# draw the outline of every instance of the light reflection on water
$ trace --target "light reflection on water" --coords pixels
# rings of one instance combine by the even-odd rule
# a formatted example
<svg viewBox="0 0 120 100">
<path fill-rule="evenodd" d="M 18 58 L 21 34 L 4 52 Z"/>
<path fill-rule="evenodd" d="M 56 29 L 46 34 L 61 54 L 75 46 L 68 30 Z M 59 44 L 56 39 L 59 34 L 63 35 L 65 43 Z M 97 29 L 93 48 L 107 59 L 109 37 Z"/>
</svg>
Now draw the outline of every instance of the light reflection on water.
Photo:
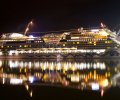
<svg viewBox="0 0 120 100">
<path fill-rule="evenodd" d="M 40 68 L 46 70 L 46 69 L 53 70 L 58 69 L 56 70 L 66 69 L 66 70 L 70 69 L 74 70 L 79 69 L 77 70 L 90 69 L 105 69 L 106 67 L 104 62 L 50 62 L 44 61 L 46 62 L 34 61 L 35 62 L 27 61 L 17 61 L 11 60 L 9 61 L 8 62 L 8 66 L 11 68 L 15 68 L 19 67 L 24 68 L 26 67 L 31 68 L 31 67 L 37 69 L 35 68 Z M 2 64 L 1 65 L 2 67 Z"/>
<path fill-rule="evenodd" d="M 98 60 L 93 61 L 89 60 L 85 61 L 49 61 L 31 60 L 0 60 L 0 83 L 3 84 L 14 84 L 12 85 L 20 84 L 24 84 L 27 90 L 29 89 L 29 85 L 31 84 L 42 85 L 51 85 L 63 87 L 67 87 L 72 88 L 81 89 L 100 90 L 102 94 L 105 91 L 102 91 L 110 88 L 108 87 L 115 86 L 120 86 L 120 81 L 119 83 L 120 77 L 119 73 L 120 71 L 120 61 L 112 60 L 113 61 L 108 60 L 104 61 Z M 32 96 L 32 92 L 30 92 L 31 97 Z"/>
</svg>

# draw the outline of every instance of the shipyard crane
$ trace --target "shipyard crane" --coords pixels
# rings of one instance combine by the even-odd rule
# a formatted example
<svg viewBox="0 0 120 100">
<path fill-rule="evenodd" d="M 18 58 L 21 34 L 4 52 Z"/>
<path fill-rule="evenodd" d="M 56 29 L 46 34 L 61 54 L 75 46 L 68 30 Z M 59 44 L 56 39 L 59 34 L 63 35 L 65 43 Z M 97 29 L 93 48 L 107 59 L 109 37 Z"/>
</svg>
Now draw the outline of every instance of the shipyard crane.
<svg viewBox="0 0 120 100">
<path fill-rule="evenodd" d="M 33 25 L 33 20 L 31 20 L 28 24 L 25 30 L 24 35 L 26 35 L 29 30 L 30 26 Z"/>
</svg>

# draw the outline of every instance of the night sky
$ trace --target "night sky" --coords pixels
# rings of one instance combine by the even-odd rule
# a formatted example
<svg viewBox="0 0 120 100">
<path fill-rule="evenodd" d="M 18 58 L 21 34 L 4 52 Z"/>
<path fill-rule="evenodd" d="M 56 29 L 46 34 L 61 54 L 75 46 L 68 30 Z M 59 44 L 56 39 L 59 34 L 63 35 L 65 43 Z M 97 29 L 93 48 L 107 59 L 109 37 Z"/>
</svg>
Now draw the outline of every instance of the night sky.
<svg viewBox="0 0 120 100">
<path fill-rule="evenodd" d="M 27 0 L 21 1 L 23 0 L 12 0 L 6 1 L 4 0 L 4 2 L 1 1 L 0 6 L 0 33 L 7 32 L 19 32 L 24 31 L 27 24 L 32 18 L 35 26 L 31 27 L 31 30 L 29 31 L 39 31 L 41 32 L 52 31 L 72 29 L 82 27 L 98 27 L 100 24 L 102 22 L 112 30 L 118 28 L 120 23 L 120 4 L 119 0 Z"/>
</svg>

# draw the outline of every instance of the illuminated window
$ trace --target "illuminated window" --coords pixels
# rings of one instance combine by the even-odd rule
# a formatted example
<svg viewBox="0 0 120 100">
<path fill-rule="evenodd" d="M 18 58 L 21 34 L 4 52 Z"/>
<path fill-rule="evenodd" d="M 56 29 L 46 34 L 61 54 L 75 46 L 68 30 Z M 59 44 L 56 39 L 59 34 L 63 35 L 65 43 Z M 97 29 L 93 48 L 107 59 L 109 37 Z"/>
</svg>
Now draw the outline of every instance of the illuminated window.
<svg viewBox="0 0 120 100">
<path fill-rule="evenodd" d="M 78 41 L 77 44 L 80 44 Z"/>
<path fill-rule="evenodd" d="M 18 47 L 23 47 L 21 45 Z"/>
<path fill-rule="evenodd" d="M 75 42 L 72 43 L 75 44 Z"/>
<path fill-rule="evenodd" d="M 112 43 L 112 41 L 108 41 L 108 43 Z"/>
<path fill-rule="evenodd" d="M 28 47 L 28 45 L 24 45 L 24 47 Z"/>
<path fill-rule="evenodd" d="M 92 42 L 89 42 L 89 44 L 92 44 Z"/>
<path fill-rule="evenodd" d="M 8 48 L 10 47 L 8 46 L 7 46 Z"/>
<path fill-rule="evenodd" d="M 97 43 L 94 43 L 94 47 L 96 44 Z"/>
<path fill-rule="evenodd" d="M 105 41 L 105 43 L 108 43 L 108 41 Z"/>
<path fill-rule="evenodd" d="M 119 45 L 116 46 L 119 47 Z"/>
<path fill-rule="evenodd" d="M 65 46 L 65 44 L 62 45 Z"/>
</svg>

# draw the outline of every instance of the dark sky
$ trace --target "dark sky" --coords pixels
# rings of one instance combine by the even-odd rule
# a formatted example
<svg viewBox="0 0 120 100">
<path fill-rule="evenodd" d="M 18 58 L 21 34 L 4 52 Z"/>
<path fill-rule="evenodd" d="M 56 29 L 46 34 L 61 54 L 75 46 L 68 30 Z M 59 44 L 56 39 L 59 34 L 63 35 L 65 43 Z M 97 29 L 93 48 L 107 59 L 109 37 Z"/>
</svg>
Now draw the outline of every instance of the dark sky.
<svg viewBox="0 0 120 100">
<path fill-rule="evenodd" d="M 32 18 L 34 22 L 34 25 L 31 29 L 31 31 L 51 31 L 68 29 L 82 27 L 95 27 L 100 25 L 100 22 L 102 22 L 106 24 L 110 29 L 114 29 L 116 26 L 120 24 L 120 4 L 119 0 L 22 0 L 8 0 L 6 1 L 4 0 L 4 2 L 1 1 L 0 6 L 0 33 L 7 32 L 19 32 L 24 31 L 27 24 Z"/>
</svg>

